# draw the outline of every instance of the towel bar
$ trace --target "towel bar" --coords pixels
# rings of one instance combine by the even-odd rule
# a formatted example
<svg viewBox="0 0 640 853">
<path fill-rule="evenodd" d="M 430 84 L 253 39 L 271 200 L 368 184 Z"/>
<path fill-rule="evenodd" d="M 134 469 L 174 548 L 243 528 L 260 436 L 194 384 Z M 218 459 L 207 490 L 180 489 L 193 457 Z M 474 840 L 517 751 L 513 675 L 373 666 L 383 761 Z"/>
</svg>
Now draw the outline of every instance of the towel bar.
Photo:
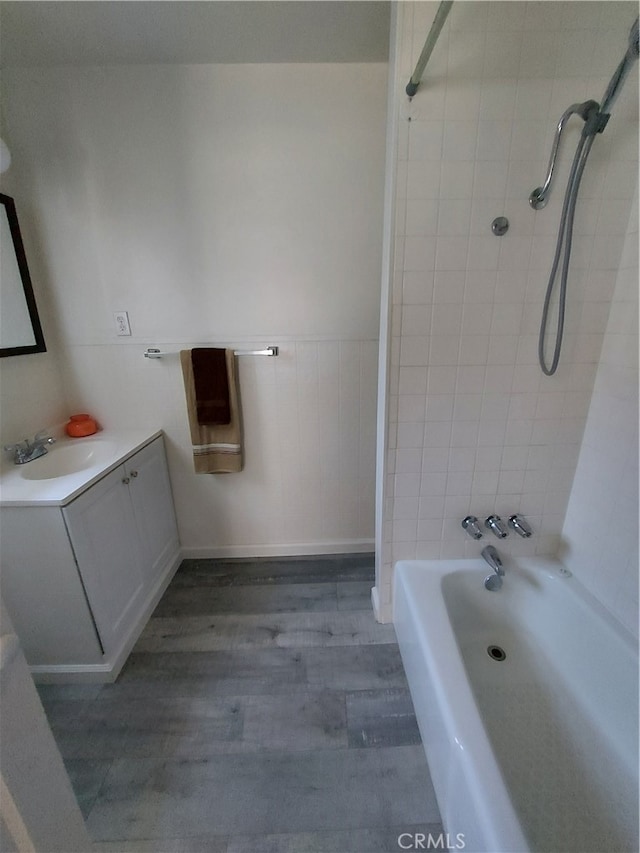
<svg viewBox="0 0 640 853">
<path fill-rule="evenodd" d="M 274 357 L 279 355 L 279 346 L 270 346 L 261 350 L 234 350 L 234 356 L 265 356 Z M 158 349 L 154 348 L 148 348 L 144 353 L 144 357 L 152 359 L 158 359 L 168 355 L 172 355 L 173 353 L 162 352 Z"/>
</svg>

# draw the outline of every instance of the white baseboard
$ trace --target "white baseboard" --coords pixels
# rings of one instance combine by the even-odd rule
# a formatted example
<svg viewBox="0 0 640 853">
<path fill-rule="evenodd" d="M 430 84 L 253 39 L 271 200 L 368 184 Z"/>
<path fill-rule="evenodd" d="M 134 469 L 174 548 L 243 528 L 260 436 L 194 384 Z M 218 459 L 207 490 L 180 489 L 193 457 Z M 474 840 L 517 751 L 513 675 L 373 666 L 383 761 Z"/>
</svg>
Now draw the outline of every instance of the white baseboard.
<svg viewBox="0 0 640 853">
<path fill-rule="evenodd" d="M 373 539 L 360 539 L 356 540 L 343 540 L 331 542 L 324 542 L 269 545 L 218 546 L 198 547 L 182 547 L 182 558 L 196 559 L 243 558 L 306 556 L 374 552 L 375 543 Z"/>
<path fill-rule="evenodd" d="M 103 664 L 84 664 L 74 665 L 70 664 L 29 666 L 29 669 L 35 683 L 39 684 L 62 683 L 110 683 L 115 681 L 116 676 L 113 672 L 113 666 L 109 663 Z"/>
<path fill-rule="evenodd" d="M 392 621 L 392 614 L 390 605 L 385 606 L 380 604 L 378 588 L 374 586 L 371 591 L 371 598 L 374 615 L 377 621 L 381 623 L 388 623 Z"/>
</svg>

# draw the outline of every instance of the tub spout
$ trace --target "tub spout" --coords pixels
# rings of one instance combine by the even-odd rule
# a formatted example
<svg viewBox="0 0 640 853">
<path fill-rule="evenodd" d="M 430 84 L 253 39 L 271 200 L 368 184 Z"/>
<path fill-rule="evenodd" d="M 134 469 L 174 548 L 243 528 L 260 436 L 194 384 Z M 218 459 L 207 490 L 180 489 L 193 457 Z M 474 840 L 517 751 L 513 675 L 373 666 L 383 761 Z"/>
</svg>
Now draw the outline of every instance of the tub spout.
<svg viewBox="0 0 640 853">
<path fill-rule="evenodd" d="M 493 546 L 489 545 L 480 551 L 483 558 L 498 576 L 502 577 L 505 573 L 501 559 L 496 550 Z"/>
</svg>

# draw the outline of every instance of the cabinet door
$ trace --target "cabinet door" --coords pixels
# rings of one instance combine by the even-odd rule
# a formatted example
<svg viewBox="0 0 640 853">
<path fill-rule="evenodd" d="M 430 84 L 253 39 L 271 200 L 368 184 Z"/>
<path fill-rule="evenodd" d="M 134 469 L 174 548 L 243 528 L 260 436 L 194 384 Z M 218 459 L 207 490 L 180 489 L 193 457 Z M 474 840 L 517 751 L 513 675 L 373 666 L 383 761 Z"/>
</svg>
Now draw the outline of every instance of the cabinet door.
<svg viewBox="0 0 640 853">
<path fill-rule="evenodd" d="M 178 534 L 163 442 L 162 438 L 158 438 L 129 459 L 124 465 L 129 482 L 129 489 L 143 554 L 143 567 L 147 583 L 151 583 L 157 579 L 168 563 L 177 553 L 179 546 Z"/>
<path fill-rule="evenodd" d="M 80 573 L 101 639 L 106 652 L 113 648 L 119 640 L 134 624 L 144 603 L 145 584 L 138 535 L 124 469 L 122 466 L 106 476 L 80 496 L 63 510 Z"/>
</svg>

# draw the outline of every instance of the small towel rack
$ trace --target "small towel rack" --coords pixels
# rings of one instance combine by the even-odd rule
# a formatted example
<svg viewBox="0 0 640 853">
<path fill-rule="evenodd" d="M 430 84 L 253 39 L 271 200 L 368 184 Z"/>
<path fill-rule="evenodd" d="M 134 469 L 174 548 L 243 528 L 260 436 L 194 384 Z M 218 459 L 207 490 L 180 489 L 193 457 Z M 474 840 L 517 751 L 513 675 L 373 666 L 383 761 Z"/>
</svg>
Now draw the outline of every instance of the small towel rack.
<svg viewBox="0 0 640 853">
<path fill-rule="evenodd" d="M 271 346 L 260 350 L 234 350 L 234 356 L 263 356 L 274 357 L 279 355 L 279 346 Z M 158 359 L 175 353 L 163 352 L 155 348 L 148 348 L 144 353 L 144 357 L 152 359 Z"/>
</svg>

